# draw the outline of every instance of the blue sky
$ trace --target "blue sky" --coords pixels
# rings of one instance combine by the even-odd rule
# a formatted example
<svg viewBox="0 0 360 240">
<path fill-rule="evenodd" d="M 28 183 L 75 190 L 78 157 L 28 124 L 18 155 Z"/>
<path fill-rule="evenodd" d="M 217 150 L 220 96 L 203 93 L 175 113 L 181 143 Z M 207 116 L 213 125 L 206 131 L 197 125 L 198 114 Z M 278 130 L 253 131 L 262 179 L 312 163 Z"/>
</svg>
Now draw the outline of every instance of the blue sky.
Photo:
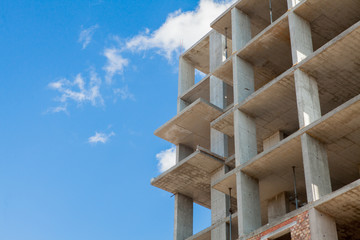
<svg viewBox="0 0 360 240">
<path fill-rule="evenodd" d="M 173 199 L 169 193 L 151 186 L 150 179 L 172 164 L 175 155 L 171 144 L 153 135 L 154 130 L 176 115 L 178 56 L 182 47 L 186 49 L 208 31 L 210 22 L 225 9 L 228 3 L 209 0 L 195 1 L 186 0 L 178 1 L 108 1 L 104 0 L 78 1 L 34 1 L 2 0 L 0 4 L 0 110 L 0 239 L 4 240 L 141 239 L 171 239 L 173 232 Z M 194 233 L 210 225 L 210 211 L 201 207 L 195 207 Z"/>
</svg>

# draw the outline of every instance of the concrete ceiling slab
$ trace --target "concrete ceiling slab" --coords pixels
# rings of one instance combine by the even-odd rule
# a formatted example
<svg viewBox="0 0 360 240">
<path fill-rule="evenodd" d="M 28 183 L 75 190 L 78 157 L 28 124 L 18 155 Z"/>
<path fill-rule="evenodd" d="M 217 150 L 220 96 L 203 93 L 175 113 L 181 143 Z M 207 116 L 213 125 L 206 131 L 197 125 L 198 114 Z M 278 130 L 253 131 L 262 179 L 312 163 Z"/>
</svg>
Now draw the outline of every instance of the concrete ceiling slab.
<svg viewBox="0 0 360 240">
<path fill-rule="evenodd" d="M 192 198 L 194 202 L 205 207 L 210 208 L 210 184 L 212 172 L 225 165 L 225 159 L 202 148 L 198 148 L 195 152 L 180 162 L 151 181 L 152 185 L 174 194 L 179 193 Z"/>
<path fill-rule="evenodd" d="M 159 137 L 176 145 L 181 143 L 186 145 L 195 149 L 197 145 L 199 145 L 205 148 L 209 148 L 210 130 L 210 122 L 216 118 L 223 113 L 221 109 L 203 99 L 200 98 L 187 107 L 181 112 L 176 116 L 155 131 L 154 134 Z"/>
</svg>

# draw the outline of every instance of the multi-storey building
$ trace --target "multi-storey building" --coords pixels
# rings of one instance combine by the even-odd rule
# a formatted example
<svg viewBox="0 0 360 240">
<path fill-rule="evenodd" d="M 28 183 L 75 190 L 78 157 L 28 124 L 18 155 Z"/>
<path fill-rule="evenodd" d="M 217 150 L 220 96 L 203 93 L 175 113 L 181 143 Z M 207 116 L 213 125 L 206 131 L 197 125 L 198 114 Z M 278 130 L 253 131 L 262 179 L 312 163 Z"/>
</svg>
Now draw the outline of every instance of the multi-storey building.
<svg viewBox="0 0 360 240">
<path fill-rule="evenodd" d="M 327 239 L 360 239 L 360 35 L 360 0 L 240 0 L 235 3 L 211 24 L 213 30 L 180 56 L 177 115 L 155 131 L 156 135 L 176 145 L 176 165 L 151 181 L 153 185 L 175 194 L 174 240 L 279 239 Z M 193 202 L 211 209 L 211 226 L 193 236 Z M 207 75 L 195 84 L 195 68 Z"/>
</svg>

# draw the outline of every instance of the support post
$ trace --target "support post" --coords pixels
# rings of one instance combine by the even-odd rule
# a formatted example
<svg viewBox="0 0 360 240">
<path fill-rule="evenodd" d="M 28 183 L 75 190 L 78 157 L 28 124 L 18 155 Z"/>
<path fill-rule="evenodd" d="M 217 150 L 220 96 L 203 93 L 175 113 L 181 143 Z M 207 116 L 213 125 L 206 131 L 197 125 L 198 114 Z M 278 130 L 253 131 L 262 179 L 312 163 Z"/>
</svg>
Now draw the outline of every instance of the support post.
<svg viewBox="0 0 360 240">
<path fill-rule="evenodd" d="M 195 68 L 186 60 L 182 57 L 180 57 L 179 62 L 179 66 L 178 87 L 178 97 L 177 112 L 179 113 L 189 104 L 179 98 L 182 94 L 186 92 L 189 88 L 193 86 L 195 82 Z"/>
<path fill-rule="evenodd" d="M 338 240 L 337 232 L 336 227 L 336 223 L 334 219 L 330 216 L 319 211 L 314 208 L 313 208 L 309 210 L 309 212 L 310 232 L 312 240 Z"/>
<path fill-rule="evenodd" d="M 190 198 L 179 193 L 178 193 L 176 194 L 175 195 L 175 202 L 174 223 L 174 240 L 184 240 L 189 237 L 193 235 L 193 200 Z"/>
</svg>

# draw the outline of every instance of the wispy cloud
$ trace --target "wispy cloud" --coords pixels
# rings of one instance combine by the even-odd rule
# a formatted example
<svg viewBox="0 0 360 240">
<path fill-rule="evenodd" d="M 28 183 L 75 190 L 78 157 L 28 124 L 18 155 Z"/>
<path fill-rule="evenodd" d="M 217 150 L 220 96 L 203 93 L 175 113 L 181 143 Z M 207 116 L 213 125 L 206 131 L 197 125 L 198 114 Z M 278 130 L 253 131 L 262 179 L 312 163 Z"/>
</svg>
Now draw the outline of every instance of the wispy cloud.
<svg viewBox="0 0 360 240">
<path fill-rule="evenodd" d="M 95 71 L 91 70 L 89 75 L 89 79 L 87 82 L 79 72 L 76 76 L 73 81 L 68 80 L 67 78 L 63 78 L 57 81 L 52 82 L 48 84 L 48 87 L 59 92 L 61 94 L 55 100 L 61 103 L 61 105 L 57 107 L 52 109 L 52 112 L 58 112 L 65 111 L 66 113 L 66 108 L 69 101 L 72 101 L 78 104 L 82 104 L 88 102 L 93 106 L 98 105 L 103 105 L 104 103 L 103 99 L 100 92 L 101 79 L 97 75 Z"/>
<path fill-rule="evenodd" d="M 79 43 L 82 43 L 82 49 L 85 49 L 91 41 L 96 29 L 99 27 L 98 24 L 97 24 L 85 29 L 84 29 L 80 32 L 78 40 Z"/>
<path fill-rule="evenodd" d="M 106 74 L 105 78 L 106 82 L 106 83 L 110 84 L 112 83 L 112 79 L 115 74 L 122 74 L 123 72 L 124 67 L 125 67 L 129 64 L 129 60 L 125 58 L 123 58 L 121 54 L 122 50 L 115 48 L 105 48 L 104 53 L 104 55 L 107 59 L 107 64 L 105 65 L 103 69 L 105 70 Z"/>
<path fill-rule="evenodd" d="M 116 133 L 112 132 L 108 134 L 100 132 L 95 132 L 95 135 L 88 138 L 88 142 L 91 143 L 95 144 L 99 142 L 104 143 L 108 142 L 109 138 L 115 135 L 115 134 Z"/>
<path fill-rule="evenodd" d="M 176 147 L 174 146 L 169 149 L 164 150 L 157 154 L 156 153 L 156 157 L 158 161 L 158 170 L 161 172 L 163 172 L 175 165 L 176 161 Z"/>
<path fill-rule="evenodd" d="M 116 103 L 117 97 L 119 97 L 123 100 L 127 100 L 128 99 L 134 101 L 135 101 L 135 97 L 134 96 L 129 90 L 127 85 L 121 88 L 114 88 L 113 91 L 115 96 L 114 100 Z"/>
<path fill-rule="evenodd" d="M 221 1 L 207 0 L 200 0 L 198 7 L 193 11 L 183 12 L 179 10 L 169 14 L 164 24 L 159 28 L 153 31 L 146 29 L 146 31 L 132 38 L 126 42 L 126 49 L 129 49 L 133 51 L 142 51 L 152 49 L 156 49 L 163 55 L 170 59 L 174 53 L 178 53 L 183 48 L 187 49 L 210 30 L 210 23 L 219 15 L 229 7 L 229 6 L 234 0 Z"/>
</svg>

